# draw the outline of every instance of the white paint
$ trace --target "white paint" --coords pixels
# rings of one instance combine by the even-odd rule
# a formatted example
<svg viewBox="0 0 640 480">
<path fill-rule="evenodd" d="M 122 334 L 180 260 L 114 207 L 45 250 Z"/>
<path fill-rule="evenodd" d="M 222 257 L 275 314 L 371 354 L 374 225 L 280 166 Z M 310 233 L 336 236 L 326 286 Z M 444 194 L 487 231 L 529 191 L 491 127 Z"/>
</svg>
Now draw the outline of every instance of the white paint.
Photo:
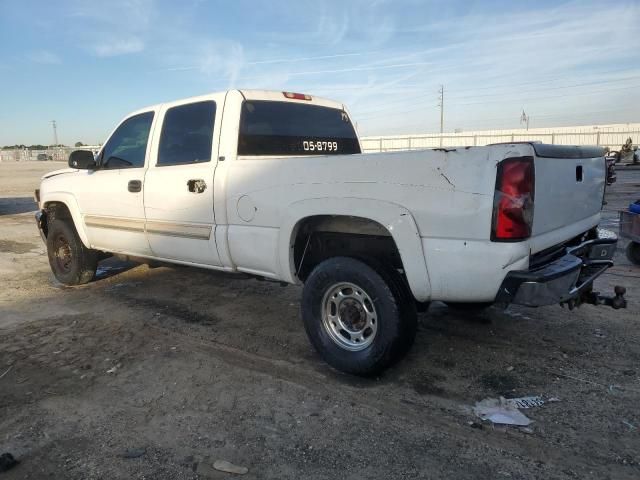
<svg viewBox="0 0 640 480">
<path fill-rule="evenodd" d="M 491 301 L 508 271 L 528 268 L 529 255 L 581 233 L 598 223 L 604 170 L 602 159 L 582 160 L 586 180 L 576 186 L 574 160 L 535 159 L 536 191 L 533 237 L 526 242 L 496 243 L 489 241 L 497 163 L 511 156 L 536 156 L 528 143 L 464 148 L 449 152 L 432 150 L 344 156 L 270 157 L 237 157 L 240 109 L 244 98 L 294 102 L 277 92 L 235 90 L 152 107 L 156 114 L 144 169 L 65 173 L 43 180 L 41 190 L 43 204 L 54 200 L 67 202 L 83 241 L 108 251 L 118 251 L 208 268 L 248 272 L 296 284 L 291 246 L 301 221 L 311 216 L 326 215 L 363 218 L 377 223 L 389 233 L 397 245 L 412 293 L 417 300 Z M 212 99 L 217 103 L 211 162 L 163 168 L 155 165 L 164 112 L 171 106 Z M 173 224 L 212 226 L 212 232 L 208 240 L 145 232 L 124 232 L 101 228 L 99 234 L 83 224 L 82 213 Z M 204 179 L 208 187 L 202 195 L 187 192 L 187 180 Z M 143 194 L 126 192 L 126 183 L 135 177 L 144 180 Z M 314 97 L 310 103 L 341 109 L 340 103 Z"/>
<path fill-rule="evenodd" d="M 243 195 L 238 199 L 237 206 L 237 211 L 238 215 L 243 221 L 247 222 L 251 222 L 255 217 L 257 209 L 251 198 L 247 195 Z"/>
</svg>

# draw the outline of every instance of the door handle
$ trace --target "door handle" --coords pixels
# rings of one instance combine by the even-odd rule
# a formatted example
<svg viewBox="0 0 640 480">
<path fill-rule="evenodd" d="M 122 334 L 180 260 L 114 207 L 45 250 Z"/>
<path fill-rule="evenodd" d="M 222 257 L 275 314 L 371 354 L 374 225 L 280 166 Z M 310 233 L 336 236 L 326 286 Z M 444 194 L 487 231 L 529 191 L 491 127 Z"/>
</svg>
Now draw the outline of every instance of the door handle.
<svg viewBox="0 0 640 480">
<path fill-rule="evenodd" d="M 141 191 L 142 186 L 142 182 L 139 180 L 130 180 L 128 183 L 128 191 L 133 193 L 137 193 Z"/>
<path fill-rule="evenodd" d="M 187 182 L 188 191 L 194 193 L 203 193 L 206 189 L 207 186 L 205 181 L 202 179 L 192 179 Z"/>
</svg>

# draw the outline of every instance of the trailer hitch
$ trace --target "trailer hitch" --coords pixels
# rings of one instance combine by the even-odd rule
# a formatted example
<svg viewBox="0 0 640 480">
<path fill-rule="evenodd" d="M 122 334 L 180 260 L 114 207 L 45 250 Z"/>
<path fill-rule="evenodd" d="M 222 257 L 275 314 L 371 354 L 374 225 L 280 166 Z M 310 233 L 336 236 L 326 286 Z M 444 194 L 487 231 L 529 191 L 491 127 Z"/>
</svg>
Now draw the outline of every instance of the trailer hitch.
<svg viewBox="0 0 640 480">
<path fill-rule="evenodd" d="M 566 304 L 570 310 L 578 307 L 582 304 L 602 305 L 609 306 L 616 310 L 618 309 L 627 308 L 627 302 L 624 296 L 626 293 L 626 288 L 621 286 L 614 286 L 614 296 L 610 296 L 600 295 L 600 293 L 591 290 L 583 292 L 579 297 L 561 303 L 562 308 Z"/>
</svg>

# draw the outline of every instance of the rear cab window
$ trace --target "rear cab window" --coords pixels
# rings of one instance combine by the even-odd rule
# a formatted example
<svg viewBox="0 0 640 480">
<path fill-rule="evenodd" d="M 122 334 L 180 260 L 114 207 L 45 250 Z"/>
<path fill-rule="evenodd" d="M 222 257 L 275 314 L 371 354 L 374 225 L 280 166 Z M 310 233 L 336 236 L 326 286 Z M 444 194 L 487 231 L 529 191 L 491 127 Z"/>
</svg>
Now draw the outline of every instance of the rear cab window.
<svg viewBox="0 0 640 480">
<path fill-rule="evenodd" d="M 308 104 L 262 100 L 247 100 L 242 103 L 238 144 L 238 156 L 295 156 L 318 155 L 354 154 L 362 153 L 355 130 L 347 113 L 341 109 Z"/>
</svg>

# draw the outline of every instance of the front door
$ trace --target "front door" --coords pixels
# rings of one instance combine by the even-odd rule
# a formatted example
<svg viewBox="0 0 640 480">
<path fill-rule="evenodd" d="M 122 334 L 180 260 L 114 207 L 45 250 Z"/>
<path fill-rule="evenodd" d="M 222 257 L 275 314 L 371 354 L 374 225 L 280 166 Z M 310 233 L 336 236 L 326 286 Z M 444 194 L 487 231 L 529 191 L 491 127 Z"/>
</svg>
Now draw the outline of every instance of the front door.
<svg viewBox="0 0 640 480">
<path fill-rule="evenodd" d="M 148 152 L 148 143 L 155 112 L 149 111 L 133 115 L 126 119 L 117 127 L 103 147 L 97 159 L 98 169 L 88 171 L 75 194 L 82 214 L 91 247 L 99 250 L 145 256 L 152 255 L 145 233 L 145 216 L 143 202 L 143 187 L 146 160 Z"/>
<path fill-rule="evenodd" d="M 166 259 L 174 259 L 198 264 L 219 266 L 220 262 L 215 243 L 215 237 L 213 177 L 217 160 L 218 142 L 223 96 L 213 95 L 196 102 L 177 102 L 163 106 L 160 114 L 163 119 L 161 127 L 155 129 L 151 162 L 145 176 L 144 203 L 147 236 L 150 247 L 155 257 Z"/>
</svg>

